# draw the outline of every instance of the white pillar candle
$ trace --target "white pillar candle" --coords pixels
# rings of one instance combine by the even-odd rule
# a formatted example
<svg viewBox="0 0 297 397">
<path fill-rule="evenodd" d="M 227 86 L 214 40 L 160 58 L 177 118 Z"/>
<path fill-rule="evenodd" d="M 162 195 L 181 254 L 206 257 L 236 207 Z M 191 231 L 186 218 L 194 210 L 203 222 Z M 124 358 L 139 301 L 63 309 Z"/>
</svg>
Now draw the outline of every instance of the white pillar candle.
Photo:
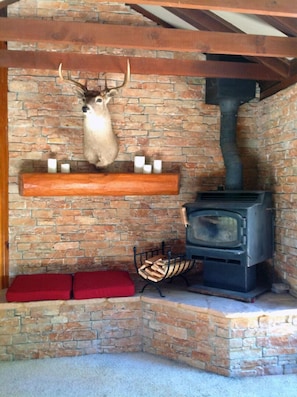
<svg viewBox="0 0 297 397">
<path fill-rule="evenodd" d="M 153 163 L 153 173 L 158 174 L 162 172 L 162 160 L 154 160 Z"/>
<path fill-rule="evenodd" d="M 143 168 L 143 173 L 146 174 L 151 174 L 152 170 L 152 165 L 150 164 L 145 164 Z"/>
<path fill-rule="evenodd" d="M 70 164 L 64 163 L 66 164 L 61 164 L 61 173 L 70 173 Z"/>
<path fill-rule="evenodd" d="M 134 159 L 134 172 L 137 173 L 143 173 L 143 170 L 145 162 L 145 156 L 135 156 Z"/>
<path fill-rule="evenodd" d="M 48 173 L 56 173 L 57 171 L 57 160 L 55 159 L 48 159 Z"/>
</svg>

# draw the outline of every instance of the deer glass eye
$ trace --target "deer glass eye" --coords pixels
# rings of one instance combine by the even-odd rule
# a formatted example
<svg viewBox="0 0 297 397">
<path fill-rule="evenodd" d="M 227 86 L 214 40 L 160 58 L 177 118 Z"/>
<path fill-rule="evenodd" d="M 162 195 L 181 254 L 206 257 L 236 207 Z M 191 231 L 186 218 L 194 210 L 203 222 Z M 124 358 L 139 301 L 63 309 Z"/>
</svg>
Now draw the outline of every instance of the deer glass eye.
<svg viewBox="0 0 297 397">
<path fill-rule="evenodd" d="M 97 102 L 95 103 L 101 103 L 102 102 L 102 98 L 101 97 L 97 97 L 95 101 Z"/>
</svg>

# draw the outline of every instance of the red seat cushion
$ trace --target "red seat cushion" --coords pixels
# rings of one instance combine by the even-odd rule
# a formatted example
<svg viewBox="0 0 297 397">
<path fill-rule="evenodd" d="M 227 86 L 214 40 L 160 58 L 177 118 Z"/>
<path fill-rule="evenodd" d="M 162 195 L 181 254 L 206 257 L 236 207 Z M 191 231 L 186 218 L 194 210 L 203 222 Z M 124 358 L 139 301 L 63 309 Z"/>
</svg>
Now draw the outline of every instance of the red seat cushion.
<svg viewBox="0 0 297 397">
<path fill-rule="evenodd" d="M 10 287 L 8 289 L 6 295 L 7 302 L 22 302 L 46 300 L 55 300 L 59 299 L 63 300 L 70 299 L 72 290 L 72 275 L 68 274 L 32 274 L 28 275 L 20 275 L 16 276 Z"/>
<path fill-rule="evenodd" d="M 124 271 L 116 271 L 108 270 L 106 271 L 84 272 L 78 272 L 74 274 L 73 291 L 73 298 L 78 299 L 118 297 L 132 296 L 135 292 L 134 284 L 130 277 L 128 272 Z"/>
</svg>

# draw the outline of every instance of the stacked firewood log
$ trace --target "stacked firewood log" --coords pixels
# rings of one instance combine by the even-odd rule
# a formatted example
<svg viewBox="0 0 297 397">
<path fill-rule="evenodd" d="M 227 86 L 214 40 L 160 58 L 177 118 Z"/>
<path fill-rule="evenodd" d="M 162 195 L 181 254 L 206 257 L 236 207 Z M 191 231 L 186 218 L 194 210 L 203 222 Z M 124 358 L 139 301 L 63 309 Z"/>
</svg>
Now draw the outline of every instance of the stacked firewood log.
<svg viewBox="0 0 297 397">
<path fill-rule="evenodd" d="M 179 258 L 174 258 L 169 260 L 166 256 L 162 255 L 158 255 L 152 257 L 145 260 L 143 264 L 139 267 L 138 272 L 140 276 L 151 281 L 156 282 L 162 281 L 164 279 L 171 278 L 177 276 L 181 274 L 190 268 L 191 264 L 191 260 L 187 260 Z"/>
</svg>

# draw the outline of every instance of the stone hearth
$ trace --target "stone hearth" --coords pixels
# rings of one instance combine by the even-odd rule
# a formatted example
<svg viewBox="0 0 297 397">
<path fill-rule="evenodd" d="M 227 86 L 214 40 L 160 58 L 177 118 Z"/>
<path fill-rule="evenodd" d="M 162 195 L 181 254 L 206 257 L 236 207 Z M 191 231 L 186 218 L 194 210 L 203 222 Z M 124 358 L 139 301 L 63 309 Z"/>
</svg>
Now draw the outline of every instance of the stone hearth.
<svg viewBox="0 0 297 397">
<path fill-rule="evenodd" d="M 297 373 L 297 300 L 289 294 L 264 293 L 253 303 L 247 303 L 225 298 L 187 292 L 170 285 L 164 289 L 166 297 L 161 299 L 157 291 L 148 289 L 142 295 L 138 294 L 132 297 L 122 298 L 32 302 L 26 303 L 5 303 L 5 289 L 2 293 L 0 308 L 0 360 L 15 360 L 80 355 L 97 353 L 142 351 L 166 357 L 211 372 L 228 376 L 247 376 Z"/>
</svg>

